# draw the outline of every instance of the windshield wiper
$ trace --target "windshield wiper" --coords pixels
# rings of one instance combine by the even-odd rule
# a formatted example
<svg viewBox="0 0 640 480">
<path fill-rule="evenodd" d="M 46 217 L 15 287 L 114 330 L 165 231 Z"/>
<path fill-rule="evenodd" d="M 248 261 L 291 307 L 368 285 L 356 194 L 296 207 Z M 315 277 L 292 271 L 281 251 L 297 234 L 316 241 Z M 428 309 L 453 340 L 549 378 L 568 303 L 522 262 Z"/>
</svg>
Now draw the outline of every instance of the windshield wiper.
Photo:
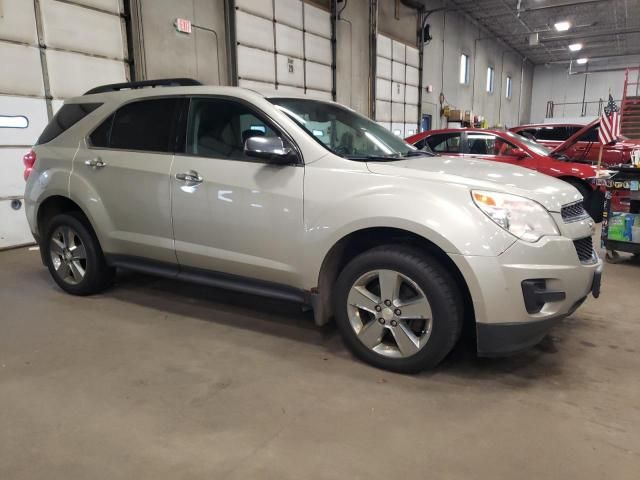
<svg viewBox="0 0 640 480">
<path fill-rule="evenodd" d="M 404 159 L 399 156 L 372 155 L 344 155 L 344 157 L 350 160 L 363 161 L 396 161 Z"/>
<path fill-rule="evenodd" d="M 430 157 L 435 156 L 435 154 L 433 153 L 422 150 L 419 150 L 415 151 L 408 151 L 402 156 L 406 158 L 411 157 L 427 156 Z"/>
</svg>

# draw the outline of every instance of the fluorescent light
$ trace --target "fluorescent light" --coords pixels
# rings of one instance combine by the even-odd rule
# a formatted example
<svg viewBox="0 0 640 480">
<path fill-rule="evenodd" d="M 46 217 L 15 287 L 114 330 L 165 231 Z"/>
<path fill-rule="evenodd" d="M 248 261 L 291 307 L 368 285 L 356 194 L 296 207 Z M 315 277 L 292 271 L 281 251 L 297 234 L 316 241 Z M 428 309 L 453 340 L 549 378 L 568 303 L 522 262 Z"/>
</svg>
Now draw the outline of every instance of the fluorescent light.
<svg viewBox="0 0 640 480">
<path fill-rule="evenodd" d="M 568 48 L 570 49 L 568 50 L 575 52 L 580 51 L 583 47 L 584 46 L 580 43 L 573 43 L 575 44 L 570 44 Z"/>
<path fill-rule="evenodd" d="M 569 30 L 571 26 L 571 23 L 567 21 L 562 21 L 554 24 L 555 29 L 560 32 Z"/>
<path fill-rule="evenodd" d="M 584 58 L 578 58 L 576 61 L 576 63 L 582 65 L 587 63 L 588 62 L 588 58 L 582 57 Z"/>
</svg>

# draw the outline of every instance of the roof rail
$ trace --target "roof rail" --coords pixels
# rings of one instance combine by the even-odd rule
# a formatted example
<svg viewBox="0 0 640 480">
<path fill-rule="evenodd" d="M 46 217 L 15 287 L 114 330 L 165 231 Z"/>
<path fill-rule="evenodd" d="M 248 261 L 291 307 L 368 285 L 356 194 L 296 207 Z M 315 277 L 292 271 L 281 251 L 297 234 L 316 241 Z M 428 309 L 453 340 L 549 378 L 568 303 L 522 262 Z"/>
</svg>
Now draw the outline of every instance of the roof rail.
<svg viewBox="0 0 640 480">
<path fill-rule="evenodd" d="M 118 91 L 128 89 L 136 89 L 148 87 L 159 87 L 182 86 L 195 86 L 202 85 L 202 83 L 194 79 L 186 78 L 169 78 L 165 79 L 149 80 L 142 81 L 111 84 L 96 87 L 86 92 L 84 95 L 88 95 L 102 93 Z"/>
</svg>

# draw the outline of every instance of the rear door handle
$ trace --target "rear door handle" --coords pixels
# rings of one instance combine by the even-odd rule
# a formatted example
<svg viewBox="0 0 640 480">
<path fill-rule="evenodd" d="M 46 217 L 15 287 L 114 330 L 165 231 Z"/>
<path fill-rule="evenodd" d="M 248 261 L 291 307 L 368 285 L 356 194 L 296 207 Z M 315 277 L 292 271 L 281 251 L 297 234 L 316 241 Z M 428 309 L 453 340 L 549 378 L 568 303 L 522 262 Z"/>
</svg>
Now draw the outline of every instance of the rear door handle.
<svg viewBox="0 0 640 480">
<path fill-rule="evenodd" d="M 106 166 L 106 163 L 104 162 L 99 158 L 93 158 L 95 159 L 85 160 L 84 164 L 87 166 L 97 169 L 102 168 Z"/>
<path fill-rule="evenodd" d="M 177 173 L 175 176 L 176 179 L 184 182 L 188 185 L 195 185 L 203 183 L 203 178 L 199 175 L 197 171 L 191 170 L 189 172 L 183 173 Z"/>
</svg>

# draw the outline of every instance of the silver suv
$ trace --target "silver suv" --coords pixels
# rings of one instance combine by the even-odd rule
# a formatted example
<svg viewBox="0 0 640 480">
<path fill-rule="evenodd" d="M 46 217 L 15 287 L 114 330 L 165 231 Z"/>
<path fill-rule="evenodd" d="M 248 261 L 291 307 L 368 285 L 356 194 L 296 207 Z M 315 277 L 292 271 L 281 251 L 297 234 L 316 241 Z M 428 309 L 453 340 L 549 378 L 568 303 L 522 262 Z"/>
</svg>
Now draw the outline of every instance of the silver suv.
<svg viewBox="0 0 640 480">
<path fill-rule="evenodd" d="M 339 104 L 307 98 L 271 97 L 240 88 L 197 86 L 194 81 L 174 80 L 103 86 L 65 103 L 25 159 L 27 217 L 45 263 L 59 287 L 76 296 L 96 293 L 111 285 L 117 267 L 311 305 L 318 326 L 334 317 L 348 347 L 359 357 L 376 366 L 400 372 L 415 372 L 438 364 L 454 346 L 466 321 L 475 331 L 480 355 L 500 355 L 535 345 L 555 322 L 575 311 L 591 292 L 598 296 L 602 264 L 592 247 L 592 222 L 584 210 L 579 192 L 565 182 L 519 167 L 466 158 L 435 157 L 415 149 L 370 120 Z"/>
</svg>

